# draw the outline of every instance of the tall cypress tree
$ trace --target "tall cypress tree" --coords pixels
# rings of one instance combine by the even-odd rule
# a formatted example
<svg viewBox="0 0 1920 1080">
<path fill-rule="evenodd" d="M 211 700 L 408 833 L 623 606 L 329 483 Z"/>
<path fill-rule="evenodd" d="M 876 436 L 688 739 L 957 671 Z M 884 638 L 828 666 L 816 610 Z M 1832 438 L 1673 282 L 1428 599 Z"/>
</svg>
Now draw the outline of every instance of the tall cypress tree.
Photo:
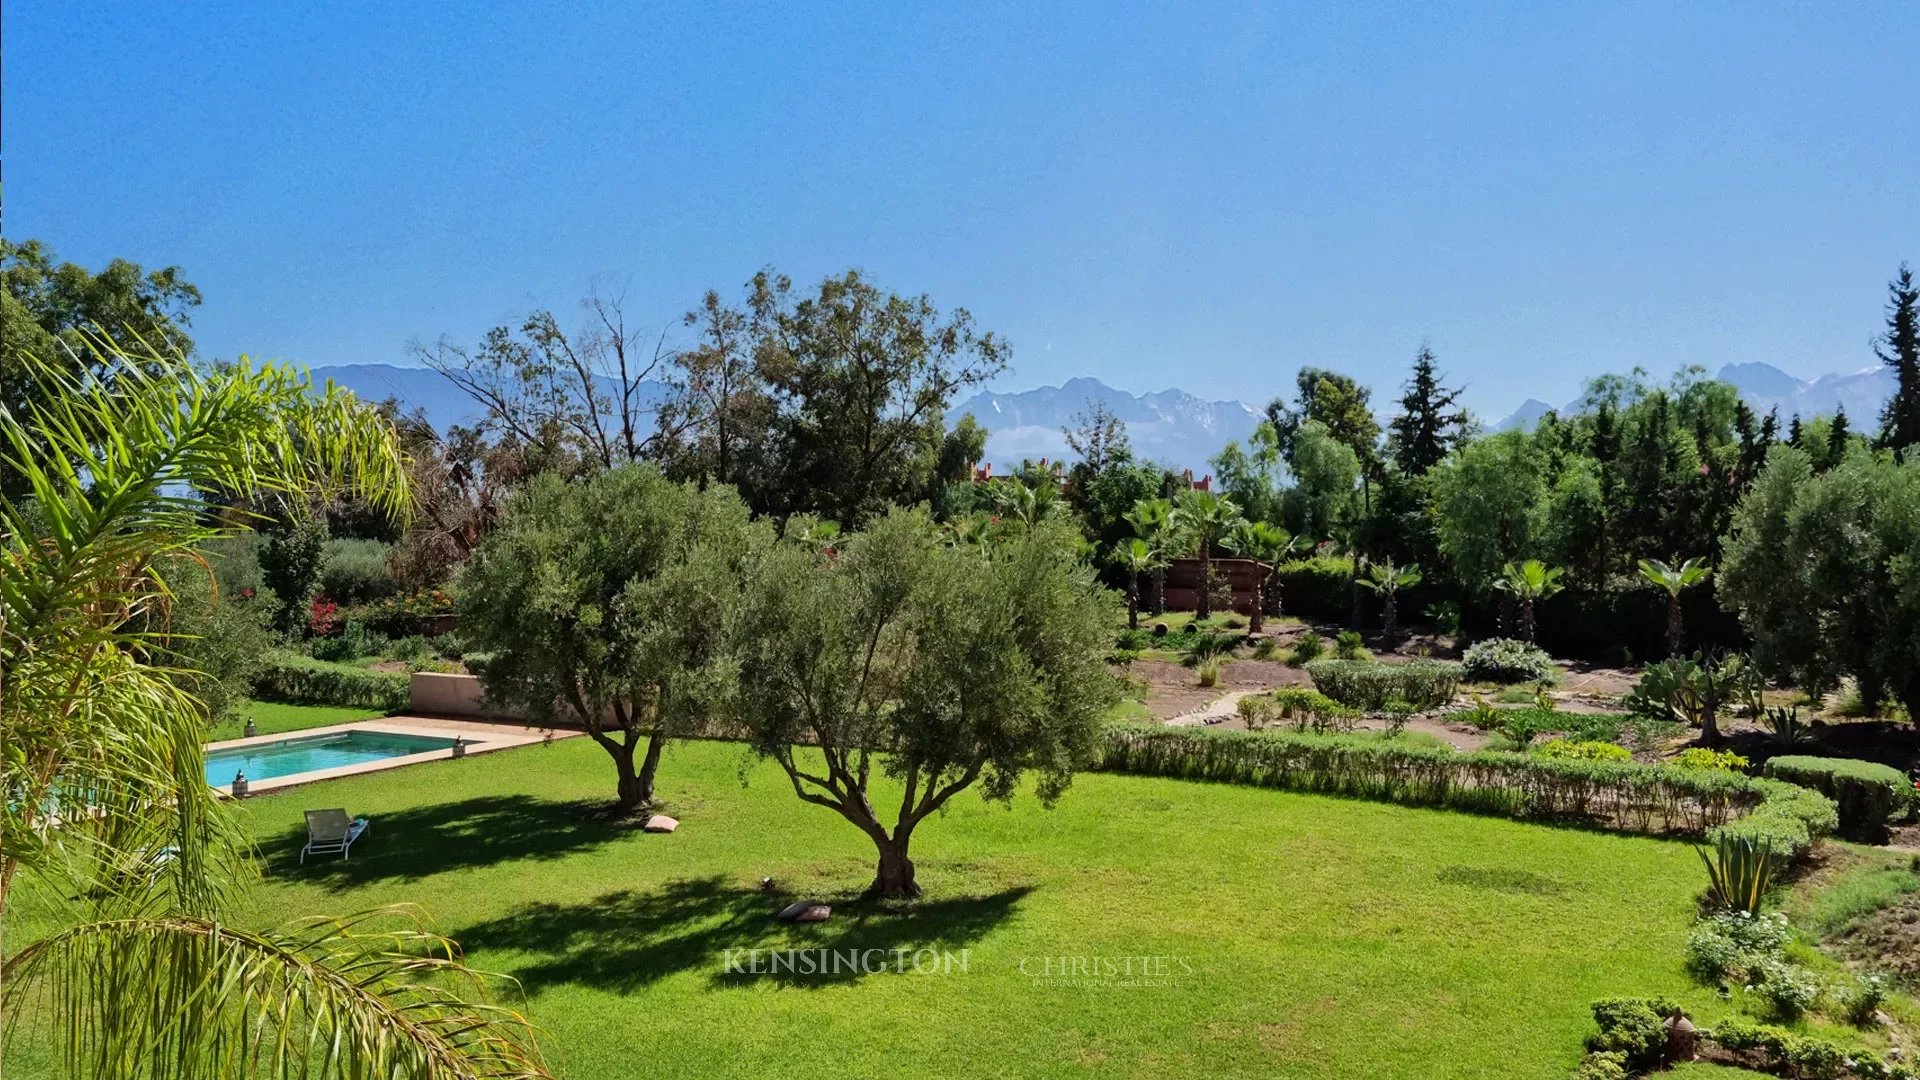
<svg viewBox="0 0 1920 1080">
<path fill-rule="evenodd" d="M 1466 415 L 1458 406 L 1461 390 L 1442 387 L 1435 358 L 1430 348 L 1422 345 L 1400 402 L 1402 411 L 1390 423 L 1394 462 L 1400 473 L 1410 477 L 1422 475 L 1441 462 L 1459 440 L 1465 427 Z"/>
<path fill-rule="evenodd" d="M 1887 331 L 1875 345 L 1875 352 L 1880 360 L 1896 372 L 1897 386 L 1882 415 L 1881 445 L 1903 452 L 1920 441 L 1920 287 L 1916 287 L 1911 269 L 1903 262 L 1897 275 L 1889 284 Z"/>
</svg>

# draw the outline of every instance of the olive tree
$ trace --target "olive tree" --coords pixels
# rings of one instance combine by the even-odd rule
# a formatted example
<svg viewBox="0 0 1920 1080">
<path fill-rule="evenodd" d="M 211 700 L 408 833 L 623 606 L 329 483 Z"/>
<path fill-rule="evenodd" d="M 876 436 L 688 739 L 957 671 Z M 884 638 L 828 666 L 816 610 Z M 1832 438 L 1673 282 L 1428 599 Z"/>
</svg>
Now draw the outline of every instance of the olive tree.
<svg viewBox="0 0 1920 1080">
<path fill-rule="evenodd" d="M 479 672 L 489 701 L 515 708 L 536 722 L 576 721 L 615 763 L 618 811 L 631 811 L 655 800 L 655 778 L 664 746 L 676 734 L 697 730 L 720 714 L 731 683 L 726 644 L 726 621 L 738 602 L 741 567 L 771 537 L 730 487 L 674 484 L 649 465 L 629 464 L 571 483 L 551 474 L 539 476 L 510 502 L 498 526 L 479 547 L 460 580 L 459 629 L 470 650 L 490 654 Z"/>
<path fill-rule="evenodd" d="M 1920 716 L 1920 536 L 1920 461 L 1897 462 L 1858 450 L 1835 467 L 1817 475 L 1806 452 L 1791 446 L 1777 446 L 1734 515 L 1719 576 L 1718 597 L 1723 607 L 1736 613 L 1755 642 L 1755 656 L 1769 672 L 1791 676 L 1807 689 L 1830 689 L 1843 675 L 1855 678 L 1862 701 L 1873 707 L 1889 694 Z"/>
<path fill-rule="evenodd" d="M 985 545 L 948 545 L 924 512 L 895 509 L 835 548 L 790 540 L 768 552 L 751 573 L 736 630 L 739 677 L 736 714 L 756 750 L 780 764 L 799 799 L 833 810 L 873 839 L 879 858 L 869 896 L 907 899 L 920 894 L 908 848 L 917 825 L 975 783 L 988 799 L 1008 801 L 1024 773 L 1035 772 L 1037 796 L 1049 805 L 1065 791 L 1076 768 L 1091 758 L 1102 715 L 1117 691 L 1103 661 L 1111 642 L 1112 596 L 1079 557 L 1079 539 L 1071 527 L 1049 521 Z M 879 807 L 898 800 L 891 816 Z"/>
</svg>

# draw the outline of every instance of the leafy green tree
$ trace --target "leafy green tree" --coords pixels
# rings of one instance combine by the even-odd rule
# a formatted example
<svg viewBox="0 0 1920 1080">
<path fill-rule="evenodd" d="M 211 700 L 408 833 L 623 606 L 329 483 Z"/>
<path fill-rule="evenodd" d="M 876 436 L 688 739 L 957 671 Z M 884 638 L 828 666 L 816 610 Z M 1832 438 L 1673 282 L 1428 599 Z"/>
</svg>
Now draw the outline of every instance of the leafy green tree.
<svg viewBox="0 0 1920 1080">
<path fill-rule="evenodd" d="M 722 713 L 730 684 L 725 622 L 737 606 L 740 572 L 750 555 L 770 542 L 770 527 L 751 520 L 746 506 L 730 487 L 672 483 L 651 465 L 631 464 L 573 482 L 543 474 L 517 495 L 463 572 L 458 604 L 460 633 L 470 649 L 491 654 L 480 675 L 489 700 L 517 707 L 532 721 L 551 725 L 565 717 L 579 723 L 616 766 L 616 811 L 629 812 L 654 802 L 658 764 L 669 739 L 698 730 Z"/>
<path fill-rule="evenodd" d="M 824 280 L 815 292 L 797 299 L 787 278 L 763 272 L 755 277 L 748 310 L 765 331 L 756 356 L 759 368 L 783 408 L 776 424 L 782 456 L 778 479 L 763 508 L 780 515 L 811 511 L 850 527 L 892 505 L 917 503 L 928 497 L 928 478 L 942 443 L 946 411 L 959 391 L 990 379 L 1004 370 L 1011 349 L 1001 337 L 979 331 L 965 308 L 943 315 L 926 295 L 909 297 L 882 290 L 852 270 Z"/>
<path fill-rule="evenodd" d="M 311 604 L 318 588 L 328 531 L 324 519 L 297 508 L 289 511 L 290 519 L 275 523 L 267 534 L 267 541 L 260 551 L 259 560 L 265 582 L 276 598 L 271 619 L 272 627 L 285 639 L 297 640 L 308 635 Z"/>
<path fill-rule="evenodd" d="M 1441 550 L 1452 565 L 1456 578 L 1471 589 L 1481 589 L 1498 578 L 1505 564 L 1537 548 L 1546 529 L 1546 464 L 1524 432 L 1510 431 L 1476 440 L 1434 472 L 1434 508 Z"/>
<path fill-rule="evenodd" d="M 1383 605 L 1383 634 L 1391 636 L 1397 628 L 1397 597 L 1400 590 L 1418 585 L 1423 579 L 1423 572 L 1416 566 L 1397 566 L 1391 559 L 1369 566 L 1368 577 L 1360 582 L 1362 586 L 1380 595 Z"/>
<path fill-rule="evenodd" d="M 1774 448 L 1763 471 L 1736 511 L 1717 585 L 1721 605 L 1736 613 L 1755 643 L 1756 659 L 1770 672 L 1788 676 L 1811 690 L 1830 689 L 1844 675 L 1855 679 L 1861 699 L 1873 706 L 1890 695 L 1920 716 L 1920 562 L 1920 461 L 1897 462 L 1858 452 L 1833 469 L 1817 475 L 1805 451 L 1785 445 Z"/>
<path fill-rule="evenodd" d="M 1403 476 L 1418 477 L 1441 463 L 1462 438 L 1467 424 L 1466 411 L 1458 405 L 1462 390 L 1442 386 L 1436 360 L 1430 348 L 1423 346 L 1416 357 L 1413 370 L 1401 399 L 1401 411 L 1390 423 L 1389 443 L 1394 464 Z"/>
<path fill-rule="evenodd" d="M 25 409 L 0 411 L 0 455 L 28 497 L 0 503 L 0 729 L 6 736 L 0 786 L 0 919 L 23 872 L 46 898 L 76 898 L 64 929 L 34 942 L 12 942 L 0 976 L 0 1028 L 30 1021 L 60 1049 L 52 1068 L 71 1077 L 319 1076 L 432 1078 L 545 1077 L 529 1027 L 513 1013 L 467 1000 L 479 992 L 446 939 L 409 930 L 381 931 L 368 922 L 380 912 L 259 931 L 237 928 L 226 914 L 233 887 L 248 879 L 243 829 L 204 778 L 205 705 L 155 652 L 150 622 L 177 601 L 164 575 L 240 526 L 199 493 L 218 489 L 250 498 L 301 502 L 347 485 L 398 514 L 407 504 L 402 457 L 390 425 L 352 398 L 279 368 L 238 365 L 210 373 L 157 348 L 88 355 L 89 379 L 25 354 Z M 67 812 L 83 792 L 85 813 Z"/>
<path fill-rule="evenodd" d="M 1875 345 L 1876 356 L 1896 373 L 1896 390 L 1885 406 L 1882 417 L 1881 445 L 1903 452 L 1920 440 L 1920 291 L 1908 266 L 1904 262 L 1888 287 L 1889 297 L 1886 334 Z"/>
<path fill-rule="evenodd" d="M 1079 536 L 1057 521 L 990 546 L 944 545 L 934 524 L 921 512 L 895 509 L 829 553 L 792 541 L 778 544 L 752 569 L 742 616 L 736 621 L 739 673 L 736 721 L 747 730 L 753 748 L 779 763 L 800 800 L 833 810 L 873 840 L 878 864 L 869 895 L 894 899 L 920 895 L 909 845 L 917 826 L 961 791 L 978 784 L 987 799 L 1007 801 L 1027 772 L 1038 773 L 1036 792 L 1048 804 L 1063 794 L 1075 769 L 1090 760 L 1105 710 L 1116 696 L 1107 667 L 1113 599 L 1078 556 Z M 876 770 L 898 783 L 899 806 L 890 823 L 877 805 L 872 783 Z"/>
<path fill-rule="evenodd" d="M 1196 612 L 1199 619 L 1206 619 L 1210 614 L 1211 605 L 1210 588 L 1213 547 L 1244 519 L 1232 500 L 1213 492 L 1190 489 L 1180 493 L 1174 501 L 1172 517 L 1182 536 L 1192 544 L 1199 560 L 1199 582 L 1196 592 Z"/>
<path fill-rule="evenodd" d="M 1230 441 L 1222 451 L 1210 459 L 1220 492 L 1233 499 L 1250 520 L 1278 523 L 1284 513 L 1283 482 L 1286 473 L 1284 453 L 1277 430 L 1271 422 L 1258 423 L 1245 448 L 1237 441 Z"/>
<path fill-rule="evenodd" d="M 1307 421 L 1296 428 L 1289 443 L 1289 464 L 1297 483 L 1286 495 L 1286 524 L 1294 533 L 1317 539 L 1329 539 L 1348 530 L 1357 516 L 1356 495 L 1362 472 L 1361 462 L 1352 449 L 1338 439 L 1319 421 Z"/>
<path fill-rule="evenodd" d="M 1680 656 L 1683 640 L 1683 619 L 1680 597 L 1684 590 L 1707 580 L 1712 572 L 1702 559 L 1692 557 L 1674 566 L 1660 560 L 1643 559 L 1638 564 L 1641 575 L 1648 583 L 1667 592 L 1668 596 L 1667 636 L 1668 656 Z"/>
<path fill-rule="evenodd" d="M 1535 640 L 1535 604 L 1559 593 L 1564 587 L 1561 583 L 1564 567 L 1548 567 L 1536 558 L 1517 563 L 1509 562 L 1502 568 L 1502 576 L 1495 582 L 1496 588 L 1513 596 L 1519 605 L 1522 637 L 1530 643 Z"/>
</svg>

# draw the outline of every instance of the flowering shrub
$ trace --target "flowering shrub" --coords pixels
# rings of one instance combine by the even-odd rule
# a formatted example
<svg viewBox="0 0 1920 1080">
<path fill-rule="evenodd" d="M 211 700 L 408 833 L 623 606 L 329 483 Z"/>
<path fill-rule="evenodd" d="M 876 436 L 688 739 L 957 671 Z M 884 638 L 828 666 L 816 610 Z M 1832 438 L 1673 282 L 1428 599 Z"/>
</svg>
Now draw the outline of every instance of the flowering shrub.
<svg viewBox="0 0 1920 1080">
<path fill-rule="evenodd" d="M 453 615 L 455 608 L 454 596 L 442 589 L 415 591 L 378 600 L 355 610 L 354 615 L 373 629 L 392 637 L 399 637 L 426 632 L 428 621 L 437 617 Z"/>
<path fill-rule="evenodd" d="M 339 605 L 324 597 L 317 597 L 310 604 L 308 626 L 310 635 L 316 637 L 326 637 L 336 632 L 340 624 L 338 615 Z"/>
</svg>

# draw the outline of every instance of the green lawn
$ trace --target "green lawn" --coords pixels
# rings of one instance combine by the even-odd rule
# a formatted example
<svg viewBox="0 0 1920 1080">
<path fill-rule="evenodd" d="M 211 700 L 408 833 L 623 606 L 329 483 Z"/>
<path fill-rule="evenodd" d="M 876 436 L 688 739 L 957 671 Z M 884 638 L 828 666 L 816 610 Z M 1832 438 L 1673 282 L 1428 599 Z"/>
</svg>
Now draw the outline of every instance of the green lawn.
<svg viewBox="0 0 1920 1080">
<path fill-rule="evenodd" d="M 255 721 L 258 734 L 273 734 L 377 717 L 383 715 L 377 710 L 364 708 L 249 701 L 242 708 L 240 715 L 217 723 L 209 729 L 208 741 L 218 741 L 243 737 L 245 718 L 251 716 Z"/>
<path fill-rule="evenodd" d="M 1595 996 L 1672 993 L 1711 1019 L 1721 1008 L 1682 974 L 1681 953 L 1701 871 L 1687 845 L 1333 798 L 1152 778 L 1085 775 L 1052 812 L 1023 795 L 1010 811 L 965 794 L 914 839 L 927 900 L 909 916 L 841 907 L 822 927 L 785 927 L 769 917 L 780 902 L 757 892 L 763 875 L 804 894 L 857 891 L 871 875 L 869 843 L 831 812 L 800 803 L 774 768 L 754 763 L 742 788 L 740 746 L 698 742 L 669 751 L 662 788 L 683 828 L 676 835 L 648 835 L 582 818 L 612 786 L 606 755 L 582 739 L 309 786 L 242 804 L 263 852 L 266 881 L 255 887 L 245 919 L 265 921 L 411 901 L 429 911 L 478 966 L 518 977 L 563 1076 L 1220 1076 L 1456 1078 L 1564 1076 L 1578 1060 Z M 728 977 L 726 949 L 786 947 L 965 951 L 964 973 Z M 338 805 L 375 822 L 351 860 L 296 867 L 302 809 Z M 1047 983 L 1044 958 L 1145 958 L 1168 977 Z M 29 912 L 7 927 L 15 946 L 46 927 Z M 7 1075 L 32 1075 L 32 1054 L 19 1051 Z"/>
</svg>

